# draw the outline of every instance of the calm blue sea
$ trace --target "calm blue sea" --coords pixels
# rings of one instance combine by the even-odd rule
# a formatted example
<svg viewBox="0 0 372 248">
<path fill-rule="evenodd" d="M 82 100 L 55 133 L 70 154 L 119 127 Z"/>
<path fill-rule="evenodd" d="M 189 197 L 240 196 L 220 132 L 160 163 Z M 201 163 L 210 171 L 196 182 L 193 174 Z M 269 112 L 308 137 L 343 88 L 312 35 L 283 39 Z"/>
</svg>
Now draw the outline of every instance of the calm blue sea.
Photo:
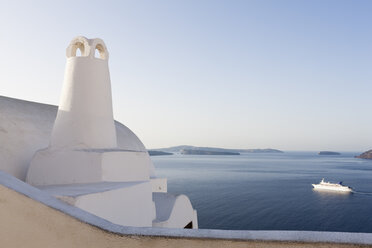
<svg viewBox="0 0 372 248">
<path fill-rule="evenodd" d="M 372 161 L 353 158 L 358 153 L 344 153 L 340 156 L 320 156 L 313 152 L 287 152 L 282 154 L 243 154 L 239 156 L 207 156 L 187 155 L 157 156 L 151 157 L 155 165 L 158 177 L 168 177 L 168 192 L 187 195 L 198 212 L 199 228 L 246 230 L 306 230 L 323 231 L 372 232 L 372 194 L 340 194 L 319 192 L 312 190 L 311 183 L 318 183 L 323 177 L 327 180 L 335 182 L 343 181 L 344 185 L 353 187 L 355 191 L 372 193 Z"/>
</svg>

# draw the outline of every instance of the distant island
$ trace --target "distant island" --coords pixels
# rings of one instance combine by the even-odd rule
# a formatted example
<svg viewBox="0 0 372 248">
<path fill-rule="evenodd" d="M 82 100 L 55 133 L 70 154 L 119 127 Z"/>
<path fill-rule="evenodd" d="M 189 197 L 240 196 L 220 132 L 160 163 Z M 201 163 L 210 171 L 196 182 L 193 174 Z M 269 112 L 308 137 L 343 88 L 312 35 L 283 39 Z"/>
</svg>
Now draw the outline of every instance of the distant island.
<svg viewBox="0 0 372 248">
<path fill-rule="evenodd" d="M 368 150 L 370 151 L 367 151 L 363 153 L 358 156 L 354 156 L 357 158 L 368 159 L 372 159 L 372 150 Z"/>
<path fill-rule="evenodd" d="M 338 152 L 328 151 L 321 151 L 317 154 L 320 155 L 340 155 L 342 154 Z"/>
<path fill-rule="evenodd" d="M 148 150 L 149 155 L 151 156 L 155 156 L 168 155 L 173 155 L 173 153 L 160 151 L 154 150 Z"/>
<path fill-rule="evenodd" d="M 237 151 L 248 153 L 284 153 L 283 151 L 275 149 L 268 148 L 266 149 L 240 149 L 240 150 L 238 149 Z"/>
<path fill-rule="evenodd" d="M 186 149 L 182 149 L 180 152 L 181 154 L 186 155 L 240 155 L 240 153 L 232 152 L 228 152 L 212 151 L 198 150 Z"/>
<path fill-rule="evenodd" d="M 230 149 L 211 147 L 200 147 L 184 145 L 180 145 L 182 146 L 175 146 L 167 148 L 151 149 L 151 151 L 159 151 L 169 153 L 192 154 L 190 153 L 195 154 L 199 153 L 199 155 L 238 155 L 244 153 L 283 153 L 282 151 L 274 149 L 269 148 L 265 149 Z M 224 154 L 219 154 L 221 153 L 226 153 Z M 162 155 L 164 154 L 160 154 L 158 155 Z M 213 153 L 215 154 L 210 154 Z M 234 154 L 229 154 L 232 153 Z"/>
</svg>

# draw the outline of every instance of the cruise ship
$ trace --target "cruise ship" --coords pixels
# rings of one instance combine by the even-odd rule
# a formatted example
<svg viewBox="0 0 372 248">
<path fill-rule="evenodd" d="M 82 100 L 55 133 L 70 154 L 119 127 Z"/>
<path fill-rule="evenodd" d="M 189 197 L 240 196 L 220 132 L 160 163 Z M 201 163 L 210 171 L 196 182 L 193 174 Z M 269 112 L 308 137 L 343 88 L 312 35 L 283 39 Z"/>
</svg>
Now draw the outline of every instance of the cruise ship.
<svg viewBox="0 0 372 248">
<path fill-rule="evenodd" d="M 342 182 L 338 183 L 334 183 L 326 182 L 325 183 L 324 178 L 323 178 L 319 184 L 312 184 L 312 185 L 314 188 L 314 190 L 318 190 L 331 191 L 343 192 L 347 193 L 352 192 L 352 188 L 347 186 L 342 185 Z"/>
</svg>

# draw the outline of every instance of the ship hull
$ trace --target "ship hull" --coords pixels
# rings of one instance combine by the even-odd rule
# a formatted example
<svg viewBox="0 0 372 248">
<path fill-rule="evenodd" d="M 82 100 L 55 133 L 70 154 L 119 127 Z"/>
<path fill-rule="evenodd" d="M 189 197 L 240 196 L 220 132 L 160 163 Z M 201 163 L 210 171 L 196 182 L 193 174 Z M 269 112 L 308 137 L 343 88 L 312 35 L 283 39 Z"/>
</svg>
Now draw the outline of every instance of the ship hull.
<svg viewBox="0 0 372 248">
<path fill-rule="evenodd" d="M 316 184 L 312 184 L 312 185 L 314 188 L 314 190 L 329 191 L 337 192 L 348 193 L 352 192 L 352 189 L 348 187 L 344 186 L 335 187 L 335 186 L 322 185 Z"/>
</svg>

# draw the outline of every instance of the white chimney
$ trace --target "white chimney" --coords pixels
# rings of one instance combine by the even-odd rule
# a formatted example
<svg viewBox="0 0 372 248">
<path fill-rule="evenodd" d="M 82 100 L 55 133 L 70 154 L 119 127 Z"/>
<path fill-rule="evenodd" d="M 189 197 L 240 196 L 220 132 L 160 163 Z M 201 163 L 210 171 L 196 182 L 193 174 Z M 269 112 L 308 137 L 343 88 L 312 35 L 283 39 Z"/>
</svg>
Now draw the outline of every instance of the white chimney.
<svg viewBox="0 0 372 248">
<path fill-rule="evenodd" d="M 113 148 L 117 147 L 116 135 L 113 114 L 110 76 L 108 66 L 108 60 L 109 54 L 105 45 L 101 39 L 90 39 L 80 36 L 73 39 L 67 49 L 66 53 L 67 57 L 65 73 L 62 92 L 59 105 L 57 117 L 52 132 L 50 144 L 52 148 L 60 148 L 64 147 L 77 148 L 94 148 L 98 149 L 107 148 Z M 77 50 L 80 50 L 82 56 L 77 56 Z M 94 57 L 97 49 L 100 57 Z"/>
</svg>

